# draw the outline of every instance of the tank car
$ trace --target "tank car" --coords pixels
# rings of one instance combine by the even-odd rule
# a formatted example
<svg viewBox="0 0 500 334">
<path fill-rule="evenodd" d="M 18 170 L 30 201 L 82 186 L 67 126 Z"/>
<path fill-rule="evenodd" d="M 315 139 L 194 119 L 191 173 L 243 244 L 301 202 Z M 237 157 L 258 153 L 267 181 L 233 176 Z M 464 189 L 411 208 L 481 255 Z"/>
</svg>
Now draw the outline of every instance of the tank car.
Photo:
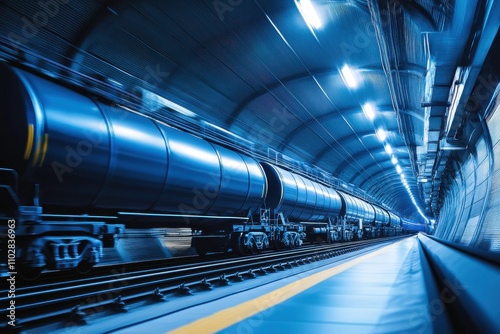
<svg viewBox="0 0 500 334">
<path fill-rule="evenodd" d="M 35 278 L 44 268 L 55 269 L 65 269 L 72 268 L 80 272 L 87 271 L 101 259 L 102 248 L 112 246 L 115 237 L 123 231 L 123 224 L 106 224 L 104 219 L 113 218 L 100 215 L 91 216 L 48 214 L 42 212 L 42 201 L 50 197 L 51 187 L 59 190 L 64 182 L 53 182 L 47 187 L 25 181 L 29 178 L 42 177 L 50 168 L 50 159 L 54 159 L 54 151 L 68 148 L 73 151 L 65 151 L 67 172 L 71 173 L 78 164 L 87 165 L 93 162 L 81 160 L 81 155 L 89 154 L 89 149 L 82 140 L 72 141 L 73 146 L 61 139 L 59 130 L 68 132 L 64 125 L 57 129 L 53 128 L 54 124 L 62 124 L 63 119 L 70 119 L 73 125 L 79 122 L 78 115 L 72 115 L 73 105 L 85 100 L 71 91 L 66 104 L 58 105 L 64 96 L 57 86 L 44 87 L 48 82 L 16 69 L 0 64 L 0 103 L 2 107 L 0 114 L 0 217 L 7 223 L 0 226 L 1 276 L 18 274 L 26 278 Z M 79 193 L 88 189 L 87 181 L 77 185 L 67 178 L 68 190 L 59 198 L 73 205 L 80 200 Z M 65 115 L 61 113 L 49 120 L 46 116 L 58 111 L 65 110 Z M 83 122 L 87 120 L 84 113 Z"/>
<path fill-rule="evenodd" d="M 371 226 L 369 225 L 365 226 L 365 235 L 364 233 L 365 238 L 370 239 L 382 236 L 382 228 L 390 223 L 390 216 L 388 211 L 372 203 L 375 213 L 375 218 L 374 222 Z"/>
<path fill-rule="evenodd" d="M 389 224 L 386 226 L 382 227 L 382 237 L 386 237 L 400 235 L 402 234 L 401 223 L 401 217 L 391 212 L 389 212 L 390 220 Z"/>
</svg>

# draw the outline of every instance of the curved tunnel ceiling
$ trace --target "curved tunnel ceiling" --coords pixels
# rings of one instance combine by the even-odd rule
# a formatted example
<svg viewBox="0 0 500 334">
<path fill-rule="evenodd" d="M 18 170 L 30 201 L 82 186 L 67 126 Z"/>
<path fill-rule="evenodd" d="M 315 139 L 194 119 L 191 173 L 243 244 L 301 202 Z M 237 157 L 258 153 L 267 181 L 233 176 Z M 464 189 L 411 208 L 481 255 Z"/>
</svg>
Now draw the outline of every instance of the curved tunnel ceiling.
<svg viewBox="0 0 500 334">
<path fill-rule="evenodd" d="M 421 103 L 427 99 L 426 82 L 431 62 L 445 69 L 438 80 L 447 94 L 453 78 L 453 70 L 463 52 L 463 45 L 454 43 L 462 38 L 451 28 L 456 16 L 474 8 L 473 2 L 466 0 L 460 13 L 446 0 L 379 1 L 373 0 L 311 1 L 322 25 L 318 29 L 307 25 L 295 1 L 184 1 L 138 0 L 134 1 L 93 1 L 60 3 L 27 44 L 35 52 L 83 74 L 99 78 L 110 78 L 128 92 L 139 86 L 144 87 L 195 113 L 201 118 L 258 144 L 320 168 L 374 197 L 377 201 L 410 218 L 420 218 L 416 207 L 426 208 L 422 190 L 417 181 L 417 147 L 424 145 L 427 114 Z M 23 34 L 22 17 L 32 18 L 40 9 L 36 2 L 3 1 L 1 5 L 2 35 Z M 340 70 L 345 64 L 352 68 L 357 87 L 348 87 Z M 453 50 L 429 46 L 428 32 L 454 46 Z M 390 157 L 395 157 L 407 182 L 405 186 Z M 364 107 L 369 102 L 374 110 L 373 120 L 369 118 Z M 378 128 L 385 130 L 386 139 L 376 135 Z M 394 152 L 388 153 L 385 144 L 390 144 Z"/>
</svg>

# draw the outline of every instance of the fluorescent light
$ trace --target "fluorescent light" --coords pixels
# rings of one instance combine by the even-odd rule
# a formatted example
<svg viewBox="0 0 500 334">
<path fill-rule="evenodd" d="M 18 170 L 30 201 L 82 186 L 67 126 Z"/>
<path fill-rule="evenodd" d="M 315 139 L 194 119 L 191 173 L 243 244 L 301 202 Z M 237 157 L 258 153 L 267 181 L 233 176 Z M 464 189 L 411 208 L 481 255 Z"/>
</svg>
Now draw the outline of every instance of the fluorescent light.
<svg viewBox="0 0 500 334">
<path fill-rule="evenodd" d="M 402 174 L 400 176 L 402 180 L 405 180 L 405 176 L 406 175 Z"/>
<path fill-rule="evenodd" d="M 377 136 L 379 139 L 379 141 L 383 142 L 386 138 L 386 133 L 384 129 L 380 128 L 378 128 L 377 133 L 376 131 Z"/>
<path fill-rule="evenodd" d="M 402 173 L 402 169 L 400 165 L 396 165 L 396 172 L 397 170 L 398 174 L 401 174 Z"/>
<path fill-rule="evenodd" d="M 389 154 L 392 154 L 393 152 L 393 151 L 392 147 L 388 144 L 387 143 L 384 147 L 385 151 Z"/>
<path fill-rule="evenodd" d="M 394 156 L 391 157 L 391 161 L 395 166 L 398 162 L 398 161 L 396 157 Z"/>
<path fill-rule="evenodd" d="M 341 75 L 344 81 L 348 87 L 353 88 L 357 87 L 357 82 L 352 71 L 348 65 L 347 64 L 343 66 L 341 70 Z"/>
<path fill-rule="evenodd" d="M 322 24 L 310 0 L 300 0 L 295 2 L 303 18 L 309 27 L 320 28 Z"/>
<path fill-rule="evenodd" d="M 373 120 L 375 116 L 375 112 L 373 106 L 369 103 L 365 103 L 362 107 L 363 110 L 366 116 L 371 120 Z"/>
</svg>

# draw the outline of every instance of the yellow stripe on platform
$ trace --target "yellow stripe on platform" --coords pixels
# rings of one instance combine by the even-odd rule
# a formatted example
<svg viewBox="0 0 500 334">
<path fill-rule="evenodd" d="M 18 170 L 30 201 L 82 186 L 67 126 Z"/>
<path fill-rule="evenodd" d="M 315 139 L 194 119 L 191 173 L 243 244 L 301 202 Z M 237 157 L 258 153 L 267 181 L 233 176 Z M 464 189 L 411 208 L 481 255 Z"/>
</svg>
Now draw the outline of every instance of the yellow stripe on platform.
<svg viewBox="0 0 500 334">
<path fill-rule="evenodd" d="M 327 279 L 345 271 L 358 264 L 380 254 L 385 252 L 399 244 L 403 240 L 378 250 L 337 266 L 298 280 L 283 287 L 251 300 L 230 308 L 225 309 L 214 314 L 168 332 L 172 334 L 197 333 L 214 333 L 220 331 L 256 314 L 262 312 L 283 302 Z"/>
</svg>

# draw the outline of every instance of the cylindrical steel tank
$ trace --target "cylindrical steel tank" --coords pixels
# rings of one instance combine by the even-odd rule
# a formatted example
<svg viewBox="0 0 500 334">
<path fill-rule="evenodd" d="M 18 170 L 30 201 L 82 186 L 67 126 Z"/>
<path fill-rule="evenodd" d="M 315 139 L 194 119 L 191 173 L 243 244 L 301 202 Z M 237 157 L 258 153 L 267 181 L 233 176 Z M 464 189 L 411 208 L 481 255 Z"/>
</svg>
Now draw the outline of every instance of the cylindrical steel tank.
<svg viewBox="0 0 500 334">
<path fill-rule="evenodd" d="M 125 211 L 195 215 L 245 216 L 257 210 L 263 202 L 267 191 L 267 184 L 263 169 L 257 161 L 249 157 L 126 110 L 100 103 L 69 89 L 25 71 L 0 65 L 1 93 L 0 129 L 2 144 L 0 148 L 1 166 L 17 170 L 24 185 L 40 184 L 40 195 L 41 205 L 53 209 L 66 207 L 84 213 L 90 213 L 94 210 L 110 212 Z"/>
<path fill-rule="evenodd" d="M 337 217 L 341 210 L 341 202 L 340 197 L 337 191 L 293 173 L 265 162 L 261 163 L 266 175 L 269 185 L 268 195 L 266 199 L 266 205 L 277 213 L 282 213 L 285 217 L 292 221 L 324 221 L 331 217 Z"/>
<path fill-rule="evenodd" d="M 353 223 L 358 224 L 360 219 L 362 219 L 364 224 L 372 224 L 375 218 L 375 212 L 372 205 L 358 198 L 342 192 L 339 192 L 341 196 L 343 204 L 343 209 L 340 215 L 346 218 L 348 223 Z"/>
<path fill-rule="evenodd" d="M 391 212 L 389 212 L 390 219 L 390 223 L 389 223 L 391 227 L 397 227 L 401 226 L 401 218 L 393 213 Z"/>
<path fill-rule="evenodd" d="M 373 205 L 373 207 L 375 211 L 375 225 L 378 226 L 383 226 L 388 225 L 390 221 L 390 217 L 388 212 L 384 209 L 375 205 Z"/>
</svg>

